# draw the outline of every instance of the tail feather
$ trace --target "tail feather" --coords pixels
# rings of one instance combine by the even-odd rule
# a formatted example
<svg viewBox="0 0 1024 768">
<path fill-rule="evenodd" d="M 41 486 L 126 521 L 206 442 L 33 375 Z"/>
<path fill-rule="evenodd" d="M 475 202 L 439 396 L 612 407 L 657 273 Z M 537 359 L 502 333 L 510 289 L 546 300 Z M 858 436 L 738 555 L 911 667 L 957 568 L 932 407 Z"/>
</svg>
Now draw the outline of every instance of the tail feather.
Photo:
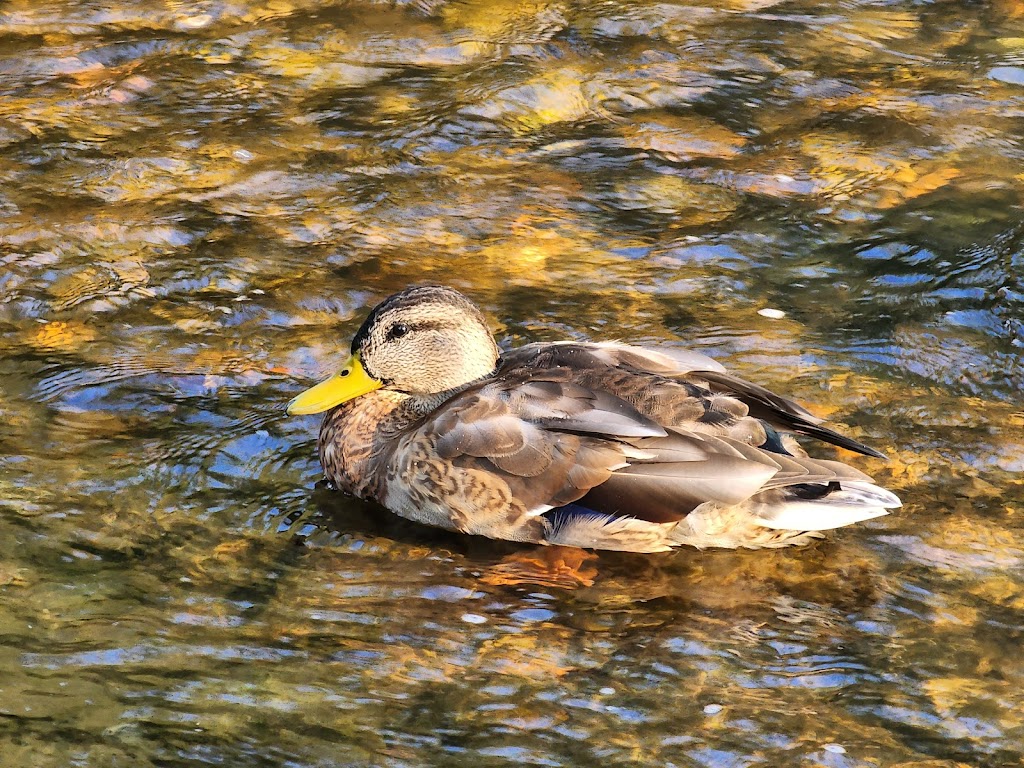
<svg viewBox="0 0 1024 768">
<path fill-rule="evenodd" d="M 754 521 L 767 528 L 779 530 L 818 531 L 836 528 L 888 514 L 888 509 L 902 507 L 900 499 L 890 492 L 867 481 L 842 481 L 841 487 L 819 498 L 811 499 L 790 498 L 762 505 Z"/>
</svg>

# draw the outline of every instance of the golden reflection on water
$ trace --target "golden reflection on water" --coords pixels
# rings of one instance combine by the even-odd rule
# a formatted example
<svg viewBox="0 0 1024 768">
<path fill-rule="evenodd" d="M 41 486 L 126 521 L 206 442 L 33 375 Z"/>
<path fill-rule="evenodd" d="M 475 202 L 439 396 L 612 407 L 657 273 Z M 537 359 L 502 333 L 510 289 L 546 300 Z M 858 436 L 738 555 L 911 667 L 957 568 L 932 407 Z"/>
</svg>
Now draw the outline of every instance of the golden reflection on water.
<svg viewBox="0 0 1024 768">
<path fill-rule="evenodd" d="M 307 2 L 303 0 L 21 2 L 0 7 L 0 723 L 6 740 L 0 766 L 353 765 L 1005 766 L 1022 761 L 1024 470 L 1021 116 L 1024 112 L 1024 16 L 1018 3 L 718 2 Z M 892 458 L 854 460 L 906 499 L 905 508 L 796 552 L 676 552 L 651 556 L 526 549 L 423 529 L 314 485 L 314 419 L 285 419 L 283 403 L 334 364 L 368 308 L 386 294 L 423 280 L 451 283 L 480 301 L 503 345 L 562 338 L 609 339 L 698 347 L 746 377 L 788 393 Z"/>
</svg>

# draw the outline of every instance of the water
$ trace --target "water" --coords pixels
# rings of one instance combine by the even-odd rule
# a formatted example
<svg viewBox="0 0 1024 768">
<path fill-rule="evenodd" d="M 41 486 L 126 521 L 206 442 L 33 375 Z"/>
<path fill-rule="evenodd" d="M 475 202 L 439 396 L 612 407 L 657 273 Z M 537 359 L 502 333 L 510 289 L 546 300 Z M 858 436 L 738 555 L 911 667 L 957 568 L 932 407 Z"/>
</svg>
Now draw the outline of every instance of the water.
<svg viewBox="0 0 1024 768">
<path fill-rule="evenodd" d="M 1024 162 L 1024 16 L 1019 3 L 721 0 L 711 3 L 469 1 L 380 4 L 291 0 L 103 3 L 33 0 L 0 7 L 0 733 L 0 766 L 341 765 L 1010 766 L 1023 762 L 1024 510 L 1024 367 Z M 700 348 L 742 375 L 791 394 L 892 459 L 849 459 L 903 496 L 906 508 L 801 550 L 753 553 L 683 551 L 655 556 L 543 552 L 424 529 L 315 486 L 315 418 L 286 418 L 283 404 L 337 364 L 367 309 L 389 292 L 423 280 L 450 283 L 479 300 L 504 346 L 545 339 L 618 339 Z"/>
</svg>

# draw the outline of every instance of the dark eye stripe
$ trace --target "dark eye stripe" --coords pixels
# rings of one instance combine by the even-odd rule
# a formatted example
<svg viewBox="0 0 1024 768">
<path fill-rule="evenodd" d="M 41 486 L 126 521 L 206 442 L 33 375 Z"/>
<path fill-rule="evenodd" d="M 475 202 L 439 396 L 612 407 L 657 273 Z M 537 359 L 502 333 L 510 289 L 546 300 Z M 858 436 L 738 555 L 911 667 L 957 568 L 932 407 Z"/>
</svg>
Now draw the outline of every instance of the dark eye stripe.
<svg viewBox="0 0 1024 768">
<path fill-rule="evenodd" d="M 397 323 L 389 329 L 387 336 L 388 340 L 399 338 L 413 332 L 420 332 L 434 330 L 440 330 L 446 328 L 451 327 L 451 323 L 443 321 L 421 321 L 417 322 Z M 395 330 L 400 327 L 404 329 L 404 333 L 395 334 Z"/>
</svg>

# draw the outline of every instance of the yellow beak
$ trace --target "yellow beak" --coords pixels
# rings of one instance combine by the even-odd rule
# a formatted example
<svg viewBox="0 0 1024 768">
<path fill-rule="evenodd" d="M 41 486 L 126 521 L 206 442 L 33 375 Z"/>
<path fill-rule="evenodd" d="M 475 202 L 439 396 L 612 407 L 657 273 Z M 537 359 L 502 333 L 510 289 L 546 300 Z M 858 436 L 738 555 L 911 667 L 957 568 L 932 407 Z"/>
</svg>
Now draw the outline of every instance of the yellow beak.
<svg viewBox="0 0 1024 768">
<path fill-rule="evenodd" d="M 320 413 L 347 401 L 381 388 L 382 382 L 372 378 L 367 374 L 361 363 L 358 354 L 352 355 L 337 374 L 307 390 L 292 399 L 287 408 L 288 415 L 302 415 Z"/>
</svg>

